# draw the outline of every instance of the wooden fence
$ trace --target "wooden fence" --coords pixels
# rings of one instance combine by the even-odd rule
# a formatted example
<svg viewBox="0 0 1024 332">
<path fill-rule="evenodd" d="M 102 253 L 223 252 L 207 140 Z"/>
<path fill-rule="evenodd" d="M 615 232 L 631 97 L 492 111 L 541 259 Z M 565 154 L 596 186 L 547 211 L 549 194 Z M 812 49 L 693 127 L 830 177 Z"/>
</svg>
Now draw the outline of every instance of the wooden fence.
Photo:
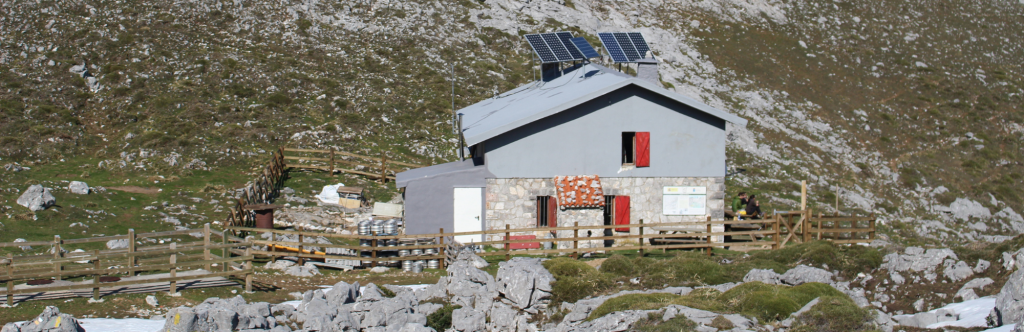
<svg viewBox="0 0 1024 332">
<path fill-rule="evenodd" d="M 137 234 L 131 229 L 127 235 L 121 235 L 64 240 L 58 235 L 51 241 L 16 242 L 0 243 L 0 247 L 41 246 L 51 246 L 52 254 L 17 256 L 10 254 L 0 260 L 0 281 L 6 282 L 6 289 L 0 292 L 6 296 L 8 305 L 14 305 L 16 294 L 43 294 L 47 292 L 68 291 L 80 289 L 93 289 L 93 299 L 100 299 L 100 289 L 158 283 L 169 283 L 169 291 L 176 294 L 179 281 L 183 281 L 228 276 L 244 276 L 246 291 L 251 291 L 252 271 L 252 255 L 246 252 L 240 256 L 231 257 L 232 248 L 249 246 L 224 232 L 212 232 L 207 223 L 203 229 L 191 229 Z M 128 248 L 72 252 L 68 246 L 98 242 L 105 243 L 111 240 L 126 240 Z M 193 236 L 202 233 L 201 240 L 189 242 L 178 242 L 173 240 L 169 243 L 137 246 L 137 241 L 143 239 Z M 131 278 L 143 273 L 167 272 L 167 276 L 154 276 L 143 278 Z M 76 282 L 47 286 L 43 285 L 53 283 L 50 278 L 58 280 L 81 280 Z M 179 276 L 178 272 L 192 272 L 196 268 L 202 268 L 210 273 L 188 273 Z M 220 237 L 220 244 L 213 241 L 213 236 Z M 121 277 L 134 280 L 120 281 Z M 219 249 L 219 255 L 212 252 Z M 215 266 L 221 271 L 214 271 Z M 29 287 L 25 285 L 42 285 Z"/>
<path fill-rule="evenodd" d="M 273 240 L 280 235 L 298 235 L 298 241 L 254 240 L 253 245 L 267 246 L 267 250 L 251 250 L 252 255 L 275 257 L 297 257 L 301 259 L 339 259 L 367 261 L 374 267 L 379 263 L 409 260 L 440 260 L 442 270 L 447 256 L 452 237 L 466 235 L 478 235 L 493 236 L 501 239 L 473 243 L 478 245 L 498 247 L 502 250 L 481 253 L 480 256 L 503 255 L 508 259 L 512 255 L 531 255 L 568 253 L 576 257 L 584 253 L 604 251 L 637 250 L 642 254 L 647 250 L 702 249 L 710 256 L 712 247 L 749 247 L 767 249 L 783 248 L 787 243 L 801 243 L 817 239 L 829 240 L 838 243 L 867 243 L 874 239 L 874 217 L 809 217 L 809 211 L 776 214 L 772 218 L 760 220 L 729 220 L 669 223 L 644 223 L 641 219 L 638 224 L 581 226 L 577 223 L 572 226 L 531 228 L 511 228 L 466 232 L 445 233 L 441 228 L 438 233 L 428 234 L 372 236 L 351 234 L 347 235 L 317 232 L 239 227 L 230 227 L 233 231 L 274 234 Z M 326 248 L 342 248 L 360 252 L 370 252 L 369 256 L 334 255 L 307 250 L 302 247 L 314 246 Z M 369 246 L 346 244 L 323 244 L 303 242 L 303 237 L 321 237 L 351 241 L 369 241 Z M 398 250 L 435 248 L 438 253 L 431 255 L 397 257 L 383 253 Z M 411 240 L 433 238 L 435 244 L 389 247 L 381 245 L 386 240 Z M 580 236 L 581 231 L 596 231 L 603 234 L 604 229 L 630 228 L 629 234 L 602 236 Z M 512 243 L 553 243 L 553 249 L 512 249 Z M 543 234 L 553 232 L 561 237 L 528 239 L 511 239 L 517 235 Z M 619 246 L 609 247 L 588 245 L 606 240 L 631 240 Z M 742 230 L 714 231 L 715 226 Z M 293 250 L 277 251 L 279 247 L 288 247 Z M 749 237 L 748 241 L 736 241 L 742 237 Z M 857 227 L 862 222 L 868 227 Z M 589 243 L 585 247 L 579 243 Z"/>
<path fill-rule="evenodd" d="M 243 189 L 242 195 L 237 201 L 236 205 L 229 211 L 229 214 L 225 221 L 225 226 L 244 226 L 246 227 L 255 226 L 255 212 L 244 208 L 246 205 L 263 204 L 270 203 L 274 198 L 278 197 L 279 191 L 283 186 L 286 176 L 287 166 L 285 162 L 284 149 L 280 148 L 273 152 L 270 161 L 263 171 L 257 175 L 252 184 Z"/>
<path fill-rule="evenodd" d="M 396 170 L 425 167 L 421 165 L 390 160 L 384 151 L 379 158 L 360 155 L 336 150 L 332 147 L 328 150 L 283 148 L 282 152 L 302 153 L 307 155 L 288 155 L 283 158 L 294 162 L 287 163 L 287 167 L 291 167 L 303 169 L 317 169 L 332 172 L 341 172 L 361 175 L 377 179 L 383 182 L 395 179 Z M 365 168 L 367 171 L 362 171 L 336 167 L 340 164 Z"/>
</svg>

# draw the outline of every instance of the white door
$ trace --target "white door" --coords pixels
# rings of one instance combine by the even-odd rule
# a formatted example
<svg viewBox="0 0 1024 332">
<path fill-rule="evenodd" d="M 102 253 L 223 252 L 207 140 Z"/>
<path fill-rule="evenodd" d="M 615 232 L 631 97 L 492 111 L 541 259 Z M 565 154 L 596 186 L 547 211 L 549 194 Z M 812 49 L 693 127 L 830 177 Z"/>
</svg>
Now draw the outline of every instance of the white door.
<svg viewBox="0 0 1024 332">
<path fill-rule="evenodd" d="M 454 232 L 470 232 L 482 230 L 482 192 L 483 188 L 454 188 Z M 482 242 L 483 234 L 478 235 L 465 235 L 455 236 L 455 240 L 461 243 L 466 244 L 474 242 Z"/>
</svg>

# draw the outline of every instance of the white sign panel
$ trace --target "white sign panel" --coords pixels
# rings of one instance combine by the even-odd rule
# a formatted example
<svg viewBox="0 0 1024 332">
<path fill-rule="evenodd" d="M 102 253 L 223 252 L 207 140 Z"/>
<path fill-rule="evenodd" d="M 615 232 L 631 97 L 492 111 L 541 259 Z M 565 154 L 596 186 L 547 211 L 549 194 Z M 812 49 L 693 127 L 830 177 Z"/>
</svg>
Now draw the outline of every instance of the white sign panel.
<svg viewBox="0 0 1024 332">
<path fill-rule="evenodd" d="M 663 215 L 696 215 L 703 216 L 707 214 L 706 210 L 707 202 L 706 187 L 664 187 L 663 194 Z"/>
</svg>

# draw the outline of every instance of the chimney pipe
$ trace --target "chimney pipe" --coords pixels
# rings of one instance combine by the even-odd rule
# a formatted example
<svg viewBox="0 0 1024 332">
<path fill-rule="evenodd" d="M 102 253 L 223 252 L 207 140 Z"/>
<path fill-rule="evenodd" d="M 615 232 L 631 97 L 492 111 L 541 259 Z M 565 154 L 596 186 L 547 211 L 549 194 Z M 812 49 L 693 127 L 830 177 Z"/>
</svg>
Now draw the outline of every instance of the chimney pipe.
<svg viewBox="0 0 1024 332">
<path fill-rule="evenodd" d="M 654 83 L 660 87 L 663 84 L 660 82 L 660 78 L 658 70 L 658 66 L 659 62 L 654 57 L 649 55 L 647 58 L 637 60 L 637 78 Z"/>
</svg>

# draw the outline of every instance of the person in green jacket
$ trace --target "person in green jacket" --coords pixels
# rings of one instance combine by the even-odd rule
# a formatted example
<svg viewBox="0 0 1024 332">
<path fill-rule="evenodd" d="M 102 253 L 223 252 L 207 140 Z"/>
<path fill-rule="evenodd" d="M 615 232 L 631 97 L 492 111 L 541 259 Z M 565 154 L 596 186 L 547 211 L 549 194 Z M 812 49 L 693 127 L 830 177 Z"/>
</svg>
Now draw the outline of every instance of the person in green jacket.
<svg viewBox="0 0 1024 332">
<path fill-rule="evenodd" d="M 741 211 L 745 210 L 747 203 L 747 196 L 746 192 L 740 192 L 734 199 L 731 204 L 732 211 L 737 214 Z"/>
</svg>

